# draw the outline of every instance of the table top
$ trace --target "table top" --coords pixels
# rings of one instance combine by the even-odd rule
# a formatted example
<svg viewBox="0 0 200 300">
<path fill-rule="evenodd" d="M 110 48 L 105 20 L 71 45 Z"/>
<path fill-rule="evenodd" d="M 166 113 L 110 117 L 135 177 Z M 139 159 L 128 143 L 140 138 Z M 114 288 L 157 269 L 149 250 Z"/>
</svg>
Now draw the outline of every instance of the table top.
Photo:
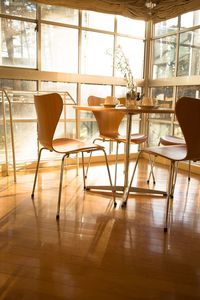
<svg viewBox="0 0 200 300">
<path fill-rule="evenodd" d="M 120 106 L 112 107 L 96 106 L 76 105 L 73 107 L 77 110 L 90 111 L 119 111 L 124 112 L 128 114 L 148 113 L 173 113 L 176 111 L 172 108 L 169 108 L 153 106 L 145 106 L 130 107 Z"/>
</svg>

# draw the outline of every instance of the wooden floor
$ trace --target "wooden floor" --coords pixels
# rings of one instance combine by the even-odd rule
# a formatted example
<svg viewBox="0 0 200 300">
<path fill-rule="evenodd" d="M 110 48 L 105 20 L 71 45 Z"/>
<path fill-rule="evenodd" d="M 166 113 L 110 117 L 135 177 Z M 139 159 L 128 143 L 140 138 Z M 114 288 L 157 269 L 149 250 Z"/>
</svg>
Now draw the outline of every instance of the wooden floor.
<svg viewBox="0 0 200 300">
<path fill-rule="evenodd" d="M 0 178 L 0 299 L 12 300 L 53 299 L 107 300 L 140 299 L 185 300 L 200 299 L 200 185 L 199 176 L 193 176 L 188 187 L 187 173 L 179 173 L 176 187 L 171 215 L 170 231 L 164 235 L 163 228 L 166 202 L 164 197 L 131 196 L 125 209 L 121 209 L 119 197 L 117 207 L 113 208 L 111 196 L 83 191 L 82 174 L 77 177 L 74 169 L 69 170 L 65 175 L 64 187 L 62 197 L 60 221 L 55 221 L 58 187 L 59 169 L 44 170 L 39 176 L 39 184 L 36 189 L 34 203 L 30 197 L 34 173 L 30 172 L 17 174 L 17 184 L 14 185 L 12 176 Z M 91 168 L 87 182 L 108 182 L 104 166 L 98 165 Z M 144 160 L 140 165 L 137 180 L 133 183 L 146 186 L 146 181 L 148 169 L 147 164 Z M 159 165 L 156 169 L 157 187 L 165 189 L 165 181 L 168 170 Z M 119 169 L 121 183 L 123 176 L 123 165 Z"/>
</svg>

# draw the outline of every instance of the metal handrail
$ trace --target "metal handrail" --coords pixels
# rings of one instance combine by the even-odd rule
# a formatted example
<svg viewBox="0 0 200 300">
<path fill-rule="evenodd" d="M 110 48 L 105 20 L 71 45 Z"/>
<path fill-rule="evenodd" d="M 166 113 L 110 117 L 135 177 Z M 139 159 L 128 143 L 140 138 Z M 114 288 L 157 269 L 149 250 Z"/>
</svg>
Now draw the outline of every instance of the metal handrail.
<svg viewBox="0 0 200 300">
<path fill-rule="evenodd" d="M 16 167 L 15 150 L 14 135 L 13 124 L 12 111 L 11 106 L 11 102 L 6 90 L 2 90 L 2 103 L 3 109 L 2 107 L 3 113 L 3 121 L 4 127 L 3 125 L 4 131 L 4 136 L 5 148 L 6 166 L 6 171 L 8 176 L 8 154 L 7 137 L 6 123 L 7 123 L 6 117 L 5 104 L 5 100 L 4 96 L 5 96 L 7 101 L 8 101 L 9 111 L 10 122 L 11 140 L 12 153 L 13 165 L 14 178 L 14 182 L 16 182 Z"/>
<path fill-rule="evenodd" d="M 6 109 L 5 108 L 5 100 L 7 100 L 9 109 L 9 114 L 10 130 L 11 138 L 12 156 L 13 168 L 14 178 L 14 182 L 16 182 L 16 177 L 17 179 L 16 172 L 16 168 L 15 147 L 14 135 L 13 124 L 12 108 L 11 104 L 14 103 L 23 103 L 23 99 L 22 101 L 12 101 L 9 96 L 7 90 L 4 89 L 0 92 L 2 92 L 2 97 L 3 125 L 4 138 L 5 150 L 5 157 L 6 171 L 6 175 L 9 175 L 8 171 L 9 167 L 8 152 L 7 129 Z M 40 91 L 34 92 L 24 91 L 8 90 L 11 92 L 15 94 L 15 95 L 18 93 L 26 95 L 34 95 L 47 93 L 58 92 L 63 98 L 63 102 L 65 106 L 74 104 L 75 105 L 77 104 L 69 92 L 65 91 L 66 92 L 52 91 Z M 77 157 L 77 159 L 77 172 L 78 174 L 78 169 L 79 161 Z M 77 123 L 76 121 L 76 137 L 77 139 Z M 70 103 L 65 101 L 67 97 L 69 101 L 70 99 Z M 33 104 L 33 102 L 29 102 L 25 104 Z M 77 121 L 77 113 L 76 115 L 76 119 Z"/>
</svg>

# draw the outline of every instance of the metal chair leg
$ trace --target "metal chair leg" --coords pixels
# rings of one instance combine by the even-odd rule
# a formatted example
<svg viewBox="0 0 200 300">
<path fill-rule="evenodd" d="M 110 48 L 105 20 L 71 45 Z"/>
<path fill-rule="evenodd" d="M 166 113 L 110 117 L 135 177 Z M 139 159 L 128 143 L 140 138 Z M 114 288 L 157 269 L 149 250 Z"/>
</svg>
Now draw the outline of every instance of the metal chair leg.
<svg viewBox="0 0 200 300">
<path fill-rule="evenodd" d="M 62 157 L 61 166 L 60 177 L 59 192 L 58 197 L 57 210 L 56 219 L 59 219 L 60 211 L 60 207 L 61 197 L 62 189 L 63 173 L 65 158 L 70 156 L 67 154 L 66 154 Z"/>
<path fill-rule="evenodd" d="M 87 178 L 88 173 L 90 165 L 92 155 L 92 151 L 91 150 L 88 162 L 86 171 L 85 172 L 85 178 Z M 101 140 L 100 138 L 96 138 L 93 140 L 93 144 L 94 143 L 98 140 L 102 141 Z"/>
<path fill-rule="evenodd" d="M 41 155 L 42 150 L 46 149 L 45 148 L 41 148 L 39 151 L 38 155 L 38 159 L 35 173 L 34 182 L 32 191 L 31 198 L 34 198 L 34 193 L 36 184 L 37 178 L 39 167 L 39 166 Z"/>
<path fill-rule="evenodd" d="M 81 155 L 82 153 L 82 167 L 83 177 L 84 191 L 86 188 L 86 178 L 85 171 L 84 158 L 84 154 L 82 151 Z M 90 152 L 90 158 L 92 153 L 93 152 Z"/>
<path fill-rule="evenodd" d="M 149 175 L 147 182 L 148 184 L 150 181 L 152 175 L 153 183 L 154 185 L 156 183 L 155 178 L 155 176 L 153 170 L 155 162 L 156 156 L 154 156 L 154 160 L 152 162 L 151 157 L 151 156 L 149 153 L 149 158 L 151 167 Z M 158 146 L 160 146 L 160 142 L 159 140 Z"/>
<path fill-rule="evenodd" d="M 118 160 L 118 152 L 119 144 L 117 141 L 116 152 L 115 167 L 115 171 L 114 184 L 115 190 L 116 192 L 117 178 L 117 174 Z"/>
<path fill-rule="evenodd" d="M 112 181 L 111 175 L 108 162 L 106 151 L 103 149 L 102 150 L 104 154 L 106 165 L 109 179 L 113 194 L 113 196 L 114 208 L 117 204 L 115 198 L 115 190 L 113 186 Z"/>
<path fill-rule="evenodd" d="M 85 178 L 87 178 L 88 173 L 90 165 L 92 154 L 92 152 L 90 152 L 89 160 L 88 161 L 87 168 L 85 174 Z"/>
<path fill-rule="evenodd" d="M 189 161 L 188 165 L 189 163 L 188 170 L 188 181 L 190 181 L 191 177 L 190 178 L 191 174 L 191 161 Z"/>
<path fill-rule="evenodd" d="M 116 152 L 115 165 L 115 169 L 114 184 L 114 204 L 116 207 L 116 203 L 117 205 L 115 198 L 116 200 L 116 192 L 117 178 L 117 174 L 118 160 L 118 152 L 119 144 L 117 141 Z"/>
<path fill-rule="evenodd" d="M 152 162 L 152 160 L 150 154 L 149 156 L 150 166 L 151 168 L 149 174 L 149 176 L 147 182 L 148 184 L 150 181 L 152 175 L 153 183 L 154 185 L 156 183 L 155 178 L 154 171 L 153 171 L 155 160 L 155 156 Z"/>
<path fill-rule="evenodd" d="M 134 168 L 131 178 L 128 188 L 124 197 L 123 204 L 122 202 L 122 207 L 125 207 L 127 203 L 128 198 L 132 184 L 134 177 L 137 166 L 142 152 L 142 150 L 141 150 L 138 155 Z"/>
<path fill-rule="evenodd" d="M 174 171 L 172 181 L 172 185 L 170 195 L 171 198 L 173 198 L 175 187 L 176 182 L 177 178 L 178 170 L 178 162 L 175 162 L 174 165 Z"/>
<path fill-rule="evenodd" d="M 170 201 L 170 196 L 173 184 L 173 181 L 175 169 L 175 163 L 176 162 L 172 161 L 171 160 L 170 169 L 168 184 L 167 200 L 166 203 L 166 212 L 165 219 L 164 232 L 167 232 L 168 230 L 168 221 L 169 217 Z"/>
</svg>

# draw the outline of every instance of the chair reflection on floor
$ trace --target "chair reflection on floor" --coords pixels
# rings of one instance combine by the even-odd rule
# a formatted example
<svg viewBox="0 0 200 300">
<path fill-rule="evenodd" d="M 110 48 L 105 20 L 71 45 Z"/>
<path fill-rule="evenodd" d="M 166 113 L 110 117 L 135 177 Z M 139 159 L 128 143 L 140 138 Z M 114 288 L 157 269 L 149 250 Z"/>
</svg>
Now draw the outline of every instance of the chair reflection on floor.
<svg viewBox="0 0 200 300">
<path fill-rule="evenodd" d="M 36 111 L 38 127 L 38 138 L 39 142 L 42 146 L 39 151 L 38 160 L 35 175 L 32 193 L 32 198 L 34 198 L 34 194 L 38 172 L 41 154 L 42 150 L 46 149 L 47 150 L 58 153 L 62 155 L 60 175 L 59 193 L 58 196 L 57 211 L 56 218 L 59 219 L 62 187 L 63 174 L 65 159 L 69 157 L 72 154 L 76 154 L 81 153 L 82 155 L 83 178 L 84 182 L 84 188 L 86 188 L 86 180 L 84 164 L 84 153 L 91 153 L 94 151 L 102 151 L 104 155 L 111 187 L 112 185 L 111 177 L 106 153 L 104 147 L 97 145 L 93 143 L 84 142 L 76 139 L 66 138 L 65 137 L 61 138 L 54 139 L 54 134 L 58 124 L 63 108 L 63 101 L 60 95 L 56 93 L 41 95 L 34 96 L 34 100 Z"/>
<path fill-rule="evenodd" d="M 133 172 L 124 204 L 125 205 L 127 201 L 130 190 L 134 177 L 137 165 L 142 153 L 148 153 L 149 155 L 160 156 L 169 160 L 170 162 L 170 168 L 169 175 L 167 196 L 166 211 L 165 220 L 164 231 L 167 232 L 168 227 L 170 204 L 170 194 L 171 196 L 174 181 L 174 177 L 176 172 L 176 163 L 187 160 L 196 161 L 200 160 L 200 130 L 199 132 L 200 124 L 200 100 L 198 99 L 186 97 L 181 97 L 177 102 L 175 108 L 175 112 L 181 129 L 185 140 L 185 144 L 179 145 L 160 146 L 150 147 L 141 150 L 138 156 Z"/>
</svg>

